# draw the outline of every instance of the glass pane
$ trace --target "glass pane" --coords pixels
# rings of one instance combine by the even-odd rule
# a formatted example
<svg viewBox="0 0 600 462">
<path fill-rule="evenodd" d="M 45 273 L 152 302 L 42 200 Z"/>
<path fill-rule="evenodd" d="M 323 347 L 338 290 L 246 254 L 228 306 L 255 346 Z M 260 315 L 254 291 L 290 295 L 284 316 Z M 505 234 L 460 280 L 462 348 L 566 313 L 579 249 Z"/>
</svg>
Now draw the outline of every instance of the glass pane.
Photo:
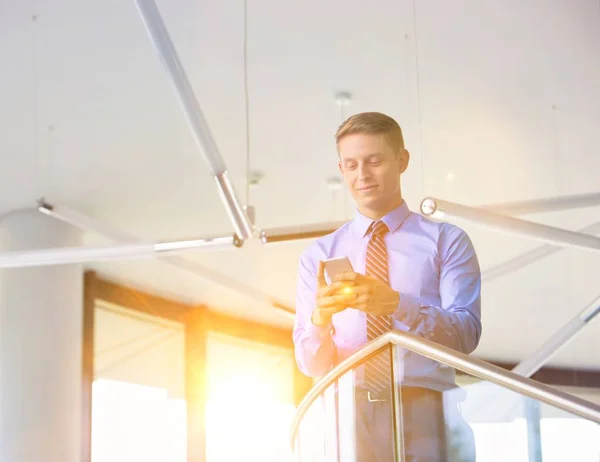
<svg viewBox="0 0 600 462">
<path fill-rule="evenodd" d="M 541 403 L 495 384 L 487 382 L 411 352 L 398 348 L 402 404 L 402 423 L 406 460 L 419 457 L 434 461 L 521 462 L 558 460 L 597 461 L 600 454 L 600 436 L 597 424 L 567 413 L 551 405 Z"/>
<path fill-rule="evenodd" d="M 312 461 L 316 462 L 337 461 L 337 443 L 338 439 L 336 425 L 337 417 L 336 394 L 337 396 L 338 382 L 330 386 L 324 393 L 313 402 L 304 415 L 298 429 L 295 442 L 295 454 L 298 461 Z"/>
<path fill-rule="evenodd" d="M 187 457 L 187 408 L 185 398 L 185 334 L 183 324 L 129 309 L 98 301 L 95 308 L 94 359 L 95 373 L 92 398 L 92 462 L 126 462 L 134 460 L 184 462 Z"/>
<path fill-rule="evenodd" d="M 391 361 L 391 350 L 388 348 L 366 361 L 355 373 L 355 391 L 354 402 L 355 410 L 356 462 L 381 461 L 394 461 L 395 455 L 393 388 Z"/>
</svg>

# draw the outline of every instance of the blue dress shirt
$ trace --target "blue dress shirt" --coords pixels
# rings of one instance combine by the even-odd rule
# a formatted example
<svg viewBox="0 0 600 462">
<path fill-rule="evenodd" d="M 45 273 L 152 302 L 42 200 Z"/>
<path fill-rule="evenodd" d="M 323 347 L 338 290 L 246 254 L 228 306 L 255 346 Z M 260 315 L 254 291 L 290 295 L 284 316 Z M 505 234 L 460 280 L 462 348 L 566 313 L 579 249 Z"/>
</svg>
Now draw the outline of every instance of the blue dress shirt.
<svg viewBox="0 0 600 462">
<path fill-rule="evenodd" d="M 479 263 L 471 240 L 463 230 L 452 224 L 435 222 L 411 212 L 404 201 L 402 205 L 382 218 L 390 230 L 385 237 L 388 255 L 389 285 L 400 294 L 400 302 L 392 318 L 393 328 L 411 333 L 468 354 L 477 347 L 481 334 L 481 277 Z M 304 251 L 300 258 L 297 290 L 296 315 L 293 333 L 296 361 L 301 371 L 308 376 L 320 376 L 367 343 L 365 312 L 350 308 L 333 315 L 332 326 L 316 326 L 311 321 L 311 315 L 316 306 L 317 274 L 319 260 L 348 256 L 356 273 L 365 274 L 366 252 L 369 237 L 366 232 L 373 221 L 357 211 L 355 218 L 334 232 L 318 239 Z M 403 383 L 444 390 L 454 385 L 454 369 L 409 351 L 403 351 Z"/>
</svg>

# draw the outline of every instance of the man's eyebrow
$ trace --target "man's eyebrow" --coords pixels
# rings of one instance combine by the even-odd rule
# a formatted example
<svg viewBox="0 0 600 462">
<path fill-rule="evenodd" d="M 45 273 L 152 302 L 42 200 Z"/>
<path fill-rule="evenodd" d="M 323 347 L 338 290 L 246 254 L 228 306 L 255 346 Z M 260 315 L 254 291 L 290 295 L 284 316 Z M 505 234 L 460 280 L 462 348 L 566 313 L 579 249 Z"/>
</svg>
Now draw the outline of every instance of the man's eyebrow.
<svg viewBox="0 0 600 462">
<path fill-rule="evenodd" d="M 377 156 L 383 156 L 383 153 L 379 152 L 375 152 L 366 155 L 367 158 Z M 355 160 L 354 156 L 349 158 L 345 158 L 344 160 Z"/>
</svg>

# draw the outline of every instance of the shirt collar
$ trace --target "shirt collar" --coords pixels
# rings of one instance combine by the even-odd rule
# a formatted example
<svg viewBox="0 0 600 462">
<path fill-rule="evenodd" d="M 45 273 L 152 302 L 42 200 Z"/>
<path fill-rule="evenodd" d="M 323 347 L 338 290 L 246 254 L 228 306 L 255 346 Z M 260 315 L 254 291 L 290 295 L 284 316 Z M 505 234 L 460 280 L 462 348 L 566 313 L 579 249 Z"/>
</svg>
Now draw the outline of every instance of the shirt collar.
<svg viewBox="0 0 600 462">
<path fill-rule="evenodd" d="M 391 233 L 393 233 L 398 230 L 410 213 L 410 211 L 405 201 L 403 201 L 401 205 L 380 219 L 388 226 Z M 365 216 L 357 210 L 356 215 L 353 221 L 353 226 L 357 233 L 362 237 L 364 237 L 369 229 L 374 220 L 371 219 Z"/>
</svg>

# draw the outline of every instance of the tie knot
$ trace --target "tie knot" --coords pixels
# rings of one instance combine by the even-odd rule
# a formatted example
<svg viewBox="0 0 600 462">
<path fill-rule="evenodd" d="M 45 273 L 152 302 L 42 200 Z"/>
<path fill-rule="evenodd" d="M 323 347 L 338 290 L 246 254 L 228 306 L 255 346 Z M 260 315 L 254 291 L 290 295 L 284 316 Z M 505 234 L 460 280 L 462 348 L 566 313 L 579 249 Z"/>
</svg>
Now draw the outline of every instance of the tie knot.
<svg viewBox="0 0 600 462">
<path fill-rule="evenodd" d="M 372 224 L 372 228 L 371 233 L 372 238 L 379 236 L 383 237 L 389 230 L 386 224 L 382 221 L 377 221 Z"/>
</svg>

